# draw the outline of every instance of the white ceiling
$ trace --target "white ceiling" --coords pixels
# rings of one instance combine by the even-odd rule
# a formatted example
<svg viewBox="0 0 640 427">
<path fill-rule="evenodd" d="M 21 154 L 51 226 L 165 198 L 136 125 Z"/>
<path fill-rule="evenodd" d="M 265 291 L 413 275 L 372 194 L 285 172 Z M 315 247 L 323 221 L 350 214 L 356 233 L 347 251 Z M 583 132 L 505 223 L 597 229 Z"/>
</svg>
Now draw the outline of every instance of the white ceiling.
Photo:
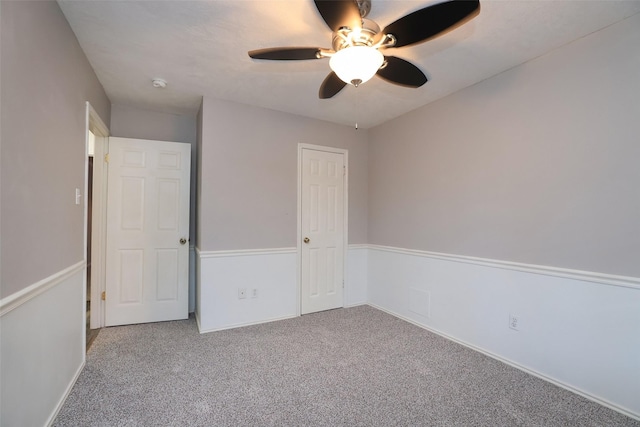
<svg viewBox="0 0 640 427">
<path fill-rule="evenodd" d="M 384 53 L 409 60 L 425 72 L 430 81 L 419 89 L 400 87 L 375 78 L 356 89 L 350 85 L 330 100 L 318 100 L 318 87 L 330 71 L 328 60 L 292 61 L 259 61 L 250 59 L 246 51 L 268 47 L 291 46 L 331 47 L 331 33 L 311 0 L 221 0 L 195 1 L 173 0 L 156 1 L 140 0 L 58 0 L 62 9 L 112 103 L 177 114 L 196 114 L 202 96 L 229 100 L 349 125 L 357 121 L 362 128 L 372 127 L 539 56 L 570 42 L 640 12 L 640 0 L 625 1 L 615 0 L 481 0 L 481 12 L 476 18 L 439 38 L 418 45 L 388 50 Z M 408 13 L 441 1 L 372 0 L 372 11 L 368 17 L 383 27 Z M 151 80 L 158 77 L 168 81 L 167 89 L 152 88 Z"/>
</svg>

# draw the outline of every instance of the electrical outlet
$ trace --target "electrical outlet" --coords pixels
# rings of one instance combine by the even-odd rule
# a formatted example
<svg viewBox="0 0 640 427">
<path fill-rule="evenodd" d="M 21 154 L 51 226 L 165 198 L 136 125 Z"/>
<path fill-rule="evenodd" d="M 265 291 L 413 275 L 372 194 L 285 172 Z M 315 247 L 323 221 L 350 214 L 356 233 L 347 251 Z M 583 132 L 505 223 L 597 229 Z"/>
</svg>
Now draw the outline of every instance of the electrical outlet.
<svg viewBox="0 0 640 427">
<path fill-rule="evenodd" d="M 513 314 L 509 314 L 509 328 L 514 330 L 518 331 L 520 326 L 520 320 L 519 316 Z"/>
<path fill-rule="evenodd" d="M 241 299 L 246 299 L 247 295 L 247 291 L 246 288 L 239 288 L 238 291 L 238 298 Z"/>
<path fill-rule="evenodd" d="M 258 294 L 258 290 L 256 288 L 252 288 L 254 289 L 251 289 L 251 298 L 257 298 Z"/>
</svg>

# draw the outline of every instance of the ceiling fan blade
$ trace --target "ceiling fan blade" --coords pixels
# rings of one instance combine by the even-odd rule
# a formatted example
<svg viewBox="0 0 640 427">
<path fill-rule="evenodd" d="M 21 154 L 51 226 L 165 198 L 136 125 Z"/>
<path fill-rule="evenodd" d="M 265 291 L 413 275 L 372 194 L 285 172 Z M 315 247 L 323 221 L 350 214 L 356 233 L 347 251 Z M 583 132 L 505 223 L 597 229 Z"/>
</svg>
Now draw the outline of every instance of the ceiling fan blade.
<svg viewBox="0 0 640 427">
<path fill-rule="evenodd" d="M 397 57 L 392 56 L 388 56 L 384 58 L 387 63 L 388 64 L 377 71 L 377 75 L 385 80 L 398 85 L 415 88 L 419 87 L 426 83 L 428 80 L 424 73 L 414 65 L 407 61 Z"/>
<path fill-rule="evenodd" d="M 268 48 L 249 51 L 248 54 L 251 58 L 257 59 L 276 60 L 298 60 L 319 59 L 317 54 L 322 48 L 310 47 L 279 47 L 275 48 Z"/>
<path fill-rule="evenodd" d="M 331 98 L 339 92 L 345 87 L 347 83 L 340 79 L 335 72 L 331 72 L 325 79 L 322 83 L 319 90 L 319 99 L 326 99 Z"/>
<path fill-rule="evenodd" d="M 320 14 L 331 30 L 335 32 L 342 27 L 348 27 L 352 29 L 362 27 L 362 20 L 358 6 L 354 0 L 315 0 L 315 4 Z"/>
<path fill-rule="evenodd" d="M 427 7 L 407 15 L 397 20 L 384 28 L 383 33 L 395 35 L 396 43 L 393 47 L 400 47 L 422 42 L 428 39 L 436 36 L 448 30 L 453 29 L 456 25 L 461 24 L 474 17 L 480 12 L 480 5 L 479 0 L 451 0 L 446 2 Z"/>
</svg>

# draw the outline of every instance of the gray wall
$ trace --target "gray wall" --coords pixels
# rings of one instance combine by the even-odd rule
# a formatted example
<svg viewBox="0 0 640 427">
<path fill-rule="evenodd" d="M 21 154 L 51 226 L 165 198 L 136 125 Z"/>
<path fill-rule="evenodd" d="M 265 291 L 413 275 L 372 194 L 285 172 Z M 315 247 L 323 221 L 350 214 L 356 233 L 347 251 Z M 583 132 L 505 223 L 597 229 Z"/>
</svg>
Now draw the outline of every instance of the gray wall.
<svg viewBox="0 0 640 427">
<path fill-rule="evenodd" d="M 132 107 L 124 105 L 115 104 L 111 106 L 111 136 L 175 142 L 186 142 L 194 145 L 196 141 L 196 119 L 195 115 L 180 115 L 151 111 Z"/>
<path fill-rule="evenodd" d="M 369 156 L 369 243 L 376 244 L 640 277 L 640 110 L 638 77 L 640 73 L 640 14 L 636 16 L 397 119 L 370 130 L 371 142 Z"/>
<path fill-rule="evenodd" d="M 195 239 L 196 217 L 195 213 L 196 175 L 196 115 L 180 115 L 144 110 L 128 106 L 113 104 L 111 110 L 111 135 L 117 137 L 176 142 L 182 142 L 191 144 L 191 191 L 190 224 L 190 245 L 194 246 Z"/>
<path fill-rule="evenodd" d="M 198 245 L 200 250 L 224 250 L 292 247 L 296 246 L 297 224 L 297 143 L 307 143 L 349 149 L 349 243 L 367 243 L 367 132 L 348 127 L 289 114 L 205 97 L 202 108 L 202 146 L 199 154 L 201 165 L 198 232 Z"/>
<path fill-rule="evenodd" d="M 85 102 L 89 100 L 107 126 L 110 121 L 110 103 L 60 9 L 55 1 L 0 1 L 1 15 L 1 130 L 1 259 L 0 296 L 5 297 L 84 259 L 83 232 L 84 211 L 83 204 L 75 205 L 75 188 L 85 189 Z"/>
</svg>

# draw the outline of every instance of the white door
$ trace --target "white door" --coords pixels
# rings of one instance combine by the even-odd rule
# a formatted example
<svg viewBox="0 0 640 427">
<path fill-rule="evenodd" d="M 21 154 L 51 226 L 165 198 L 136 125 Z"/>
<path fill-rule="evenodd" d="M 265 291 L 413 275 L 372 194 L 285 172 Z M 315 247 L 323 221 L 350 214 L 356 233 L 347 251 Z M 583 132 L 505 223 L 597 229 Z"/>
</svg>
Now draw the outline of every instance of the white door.
<svg viewBox="0 0 640 427">
<path fill-rule="evenodd" d="M 106 326 L 183 319 L 188 318 L 188 257 L 190 161 L 190 144 L 119 138 L 110 137 L 109 142 L 109 158 L 108 169 L 105 322 Z"/>
<path fill-rule="evenodd" d="M 317 149 L 302 148 L 301 159 L 301 241 L 299 244 L 301 248 L 301 313 L 304 314 L 341 307 L 343 306 L 345 231 L 345 181 L 346 173 L 344 153 L 324 151 Z"/>
</svg>

